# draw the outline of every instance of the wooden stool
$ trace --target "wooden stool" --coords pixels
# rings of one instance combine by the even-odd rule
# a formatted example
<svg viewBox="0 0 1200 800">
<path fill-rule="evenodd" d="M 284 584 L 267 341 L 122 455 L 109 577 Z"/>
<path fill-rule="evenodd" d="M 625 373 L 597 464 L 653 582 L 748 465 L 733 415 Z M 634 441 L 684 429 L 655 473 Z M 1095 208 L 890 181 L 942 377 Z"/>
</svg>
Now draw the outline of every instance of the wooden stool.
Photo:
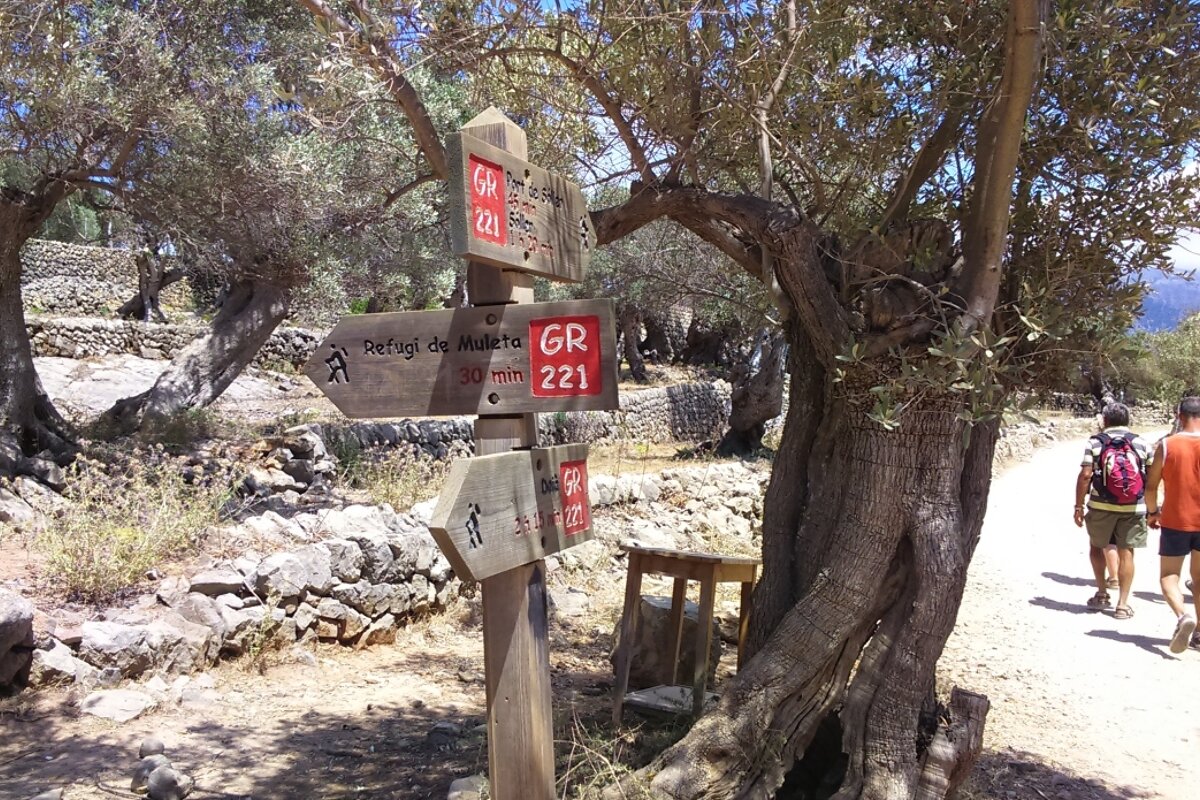
<svg viewBox="0 0 1200 800">
<path fill-rule="evenodd" d="M 648 573 L 674 577 L 670 624 L 672 635 L 672 685 L 676 684 L 682 635 L 687 580 L 698 580 L 701 585 L 700 604 L 692 683 L 692 714 L 697 718 L 703 713 L 709 657 L 711 646 L 716 583 L 737 582 L 742 583 L 738 635 L 738 668 L 742 666 L 747 627 L 752 601 L 752 589 L 761 560 L 665 549 L 621 546 L 628 554 L 628 573 L 616 663 L 613 718 L 614 726 L 620 725 L 631 665 L 633 640 L 636 632 L 642 575 Z"/>
</svg>

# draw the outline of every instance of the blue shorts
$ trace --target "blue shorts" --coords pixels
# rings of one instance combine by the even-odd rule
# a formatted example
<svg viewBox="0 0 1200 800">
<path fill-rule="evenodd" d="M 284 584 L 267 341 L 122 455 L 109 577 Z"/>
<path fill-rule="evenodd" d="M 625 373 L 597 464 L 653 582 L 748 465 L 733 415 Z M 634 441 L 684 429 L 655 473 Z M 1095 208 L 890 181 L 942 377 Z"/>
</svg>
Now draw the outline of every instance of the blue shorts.
<svg viewBox="0 0 1200 800">
<path fill-rule="evenodd" d="M 1159 555 L 1167 557 L 1178 557 L 1185 556 L 1191 551 L 1200 551 L 1200 532 L 1181 531 L 1163 527 L 1160 533 Z"/>
</svg>

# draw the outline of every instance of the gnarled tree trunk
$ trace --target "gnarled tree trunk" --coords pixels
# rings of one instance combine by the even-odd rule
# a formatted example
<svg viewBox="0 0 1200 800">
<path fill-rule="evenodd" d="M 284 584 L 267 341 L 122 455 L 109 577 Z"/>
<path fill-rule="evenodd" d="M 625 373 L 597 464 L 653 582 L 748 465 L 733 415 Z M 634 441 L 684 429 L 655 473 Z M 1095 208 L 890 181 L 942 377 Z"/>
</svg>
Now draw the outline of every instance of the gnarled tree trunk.
<svg viewBox="0 0 1200 800">
<path fill-rule="evenodd" d="M 216 400 L 248 365 L 288 312 L 288 294 L 285 288 L 244 279 L 233 284 L 208 332 L 178 353 L 150 390 L 139 395 L 121 400 L 105 412 L 104 419 L 124 432 L 161 424 L 184 410 L 205 406 Z"/>
<path fill-rule="evenodd" d="M 785 380 L 784 361 L 787 350 L 786 341 L 782 333 L 771 335 L 764 332 L 750 362 L 742 366 L 733 377 L 729 428 L 717 446 L 717 453 L 724 456 L 749 454 L 761 448 L 767 423 L 781 414 Z"/>
<path fill-rule="evenodd" d="M 632 378 L 639 383 L 647 383 L 649 379 L 644 360 L 640 351 L 639 346 L 641 339 L 641 319 L 637 308 L 628 303 L 622 303 L 619 307 L 617 313 L 619 333 L 622 339 L 623 354 L 629 367 Z"/>
<path fill-rule="evenodd" d="M 37 199 L 0 188 L 0 257 L 0 428 L 7 430 L 25 454 L 30 455 L 48 449 L 58 457 L 68 457 L 72 449 L 66 424 L 44 391 L 35 370 L 30 342 L 25 326 L 21 287 L 22 264 L 20 257 L 21 248 L 35 233 L 53 208 L 58 196 Z"/>
<path fill-rule="evenodd" d="M 154 320 L 162 322 L 167 321 L 160 308 L 160 299 L 162 290 L 182 279 L 186 273 L 182 268 L 165 270 L 160 260 L 144 252 L 139 254 L 136 260 L 138 269 L 139 289 L 137 294 L 118 308 L 117 315 L 124 319 L 136 319 L 146 322 Z"/>
<path fill-rule="evenodd" d="M 764 574 L 756 590 L 750 645 L 754 657 L 727 687 L 717 709 L 700 720 L 684 740 L 661 755 L 647 771 L 654 794 L 678 799 L 771 797 L 823 727 L 839 732 L 842 756 L 806 766 L 813 782 L 841 787 L 835 798 L 912 798 L 921 775 L 921 754 L 916 737 L 922 706 L 933 688 L 935 663 L 952 628 L 983 517 L 995 440 L 995 426 L 976 426 L 964 450 L 964 423 L 953 398 L 926 400 L 906 415 L 902 429 L 889 431 L 874 422 L 847 395 L 847 388 L 811 366 L 793 373 L 787 428 L 766 497 L 763 537 Z M 812 348 L 794 326 L 790 334 L 799 364 Z"/>
</svg>

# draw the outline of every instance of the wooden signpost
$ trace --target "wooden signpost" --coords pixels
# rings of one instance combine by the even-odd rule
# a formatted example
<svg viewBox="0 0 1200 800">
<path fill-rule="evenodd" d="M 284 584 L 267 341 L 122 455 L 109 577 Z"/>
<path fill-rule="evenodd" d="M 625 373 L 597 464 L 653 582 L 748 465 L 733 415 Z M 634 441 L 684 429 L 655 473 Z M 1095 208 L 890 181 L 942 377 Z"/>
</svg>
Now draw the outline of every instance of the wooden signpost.
<svg viewBox="0 0 1200 800">
<path fill-rule="evenodd" d="M 576 282 L 582 281 L 596 243 L 596 234 L 583 196 L 578 186 L 561 176 L 549 172 L 465 131 L 449 136 L 447 149 L 452 220 L 452 244 L 455 254 L 498 267 L 535 273 L 554 280 Z"/>
<path fill-rule="evenodd" d="M 542 411 L 608 409 L 617 405 L 617 365 L 613 302 L 607 299 L 507 306 L 503 305 L 435 311 L 353 315 L 341 319 L 304 366 L 304 371 L 345 415 L 352 418 L 474 414 L 509 414 Z"/>
<path fill-rule="evenodd" d="M 590 503 L 588 495 L 587 444 L 572 444 L 485 456 L 454 462 L 429 526 L 434 537 L 459 577 L 481 580 L 524 565 L 591 539 Z"/>
<path fill-rule="evenodd" d="M 578 445 L 538 450 L 536 414 L 480 415 L 475 422 L 476 460 L 456 465 L 439 502 L 434 527 L 438 542 L 455 568 L 479 578 L 482 586 L 485 677 L 487 691 L 490 797 L 494 800 L 556 800 L 555 785 L 545 555 L 582 542 L 590 536 L 590 510 L 587 499 L 586 448 Z M 581 280 L 596 237 L 578 187 L 524 162 L 527 152 L 524 131 L 493 108 L 473 119 L 451 143 L 452 238 L 458 253 L 469 255 L 467 290 L 472 304 L 509 317 L 533 301 L 533 273 L 557 280 Z M 580 394 L 580 381 L 571 378 L 572 388 L 560 383 L 558 396 L 540 397 L 536 410 L 617 407 L 615 357 L 612 345 L 615 340 L 610 314 L 601 321 L 601 374 L 605 383 L 599 395 Z M 575 360 L 536 362 L 531 359 L 531 376 L 579 375 Z M 541 348 L 552 358 L 568 358 L 565 329 L 561 348 Z M 529 320 L 551 318 L 534 310 Z M 500 201 L 500 173 L 504 176 L 504 196 Z M 490 175 L 474 171 L 481 164 Z M 589 375 L 589 392 L 596 385 Z"/>
<path fill-rule="evenodd" d="M 475 458 L 454 463 L 431 522 L 431 532 L 460 578 L 481 581 L 488 716 L 490 798 L 494 800 L 555 800 L 545 557 L 592 538 L 585 444 L 538 448 L 535 412 L 617 408 L 618 400 L 613 302 L 609 299 L 533 304 L 533 274 L 560 281 L 581 281 L 597 239 L 580 189 L 565 179 L 525 162 L 526 140 L 519 126 L 491 108 L 449 138 L 451 229 L 456 254 L 468 256 L 467 290 L 473 309 L 349 316 L 341 319 L 304 367 L 305 374 L 349 417 L 425 416 L 475 413 Z"/>
</svg>

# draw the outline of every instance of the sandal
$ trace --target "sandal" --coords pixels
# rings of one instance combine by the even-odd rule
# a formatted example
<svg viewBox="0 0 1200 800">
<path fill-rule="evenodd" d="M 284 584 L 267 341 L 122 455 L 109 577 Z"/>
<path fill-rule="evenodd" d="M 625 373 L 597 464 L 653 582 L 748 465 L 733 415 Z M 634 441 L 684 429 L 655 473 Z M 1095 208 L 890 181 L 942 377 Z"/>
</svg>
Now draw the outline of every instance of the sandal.
<svg viewBox="0 0 1200 800">
<path fill-rule="evenodd" d="M 1106 589 L 1119 589 L 1119 580 L 1116 578 L 1109 578 L 1106 582 Z"/>
<path fill-rule="evenodd" d="M 1087 600 L 1086 604 L 1089 609 L 1096 610 L 1101 610 L 1112 606 L 1109 594 L 1104 591 L 1098 591 L 1093 597 Z"/>
<path fill-rule="evenodd" d="M 1135 615 L 1131 607 L 1125 606 L 1118 606 L 1115 610 L 1114 615 L 1115 619 L 1122 620 L 1126 620 L 1131 618 Z"/>
</svg>

